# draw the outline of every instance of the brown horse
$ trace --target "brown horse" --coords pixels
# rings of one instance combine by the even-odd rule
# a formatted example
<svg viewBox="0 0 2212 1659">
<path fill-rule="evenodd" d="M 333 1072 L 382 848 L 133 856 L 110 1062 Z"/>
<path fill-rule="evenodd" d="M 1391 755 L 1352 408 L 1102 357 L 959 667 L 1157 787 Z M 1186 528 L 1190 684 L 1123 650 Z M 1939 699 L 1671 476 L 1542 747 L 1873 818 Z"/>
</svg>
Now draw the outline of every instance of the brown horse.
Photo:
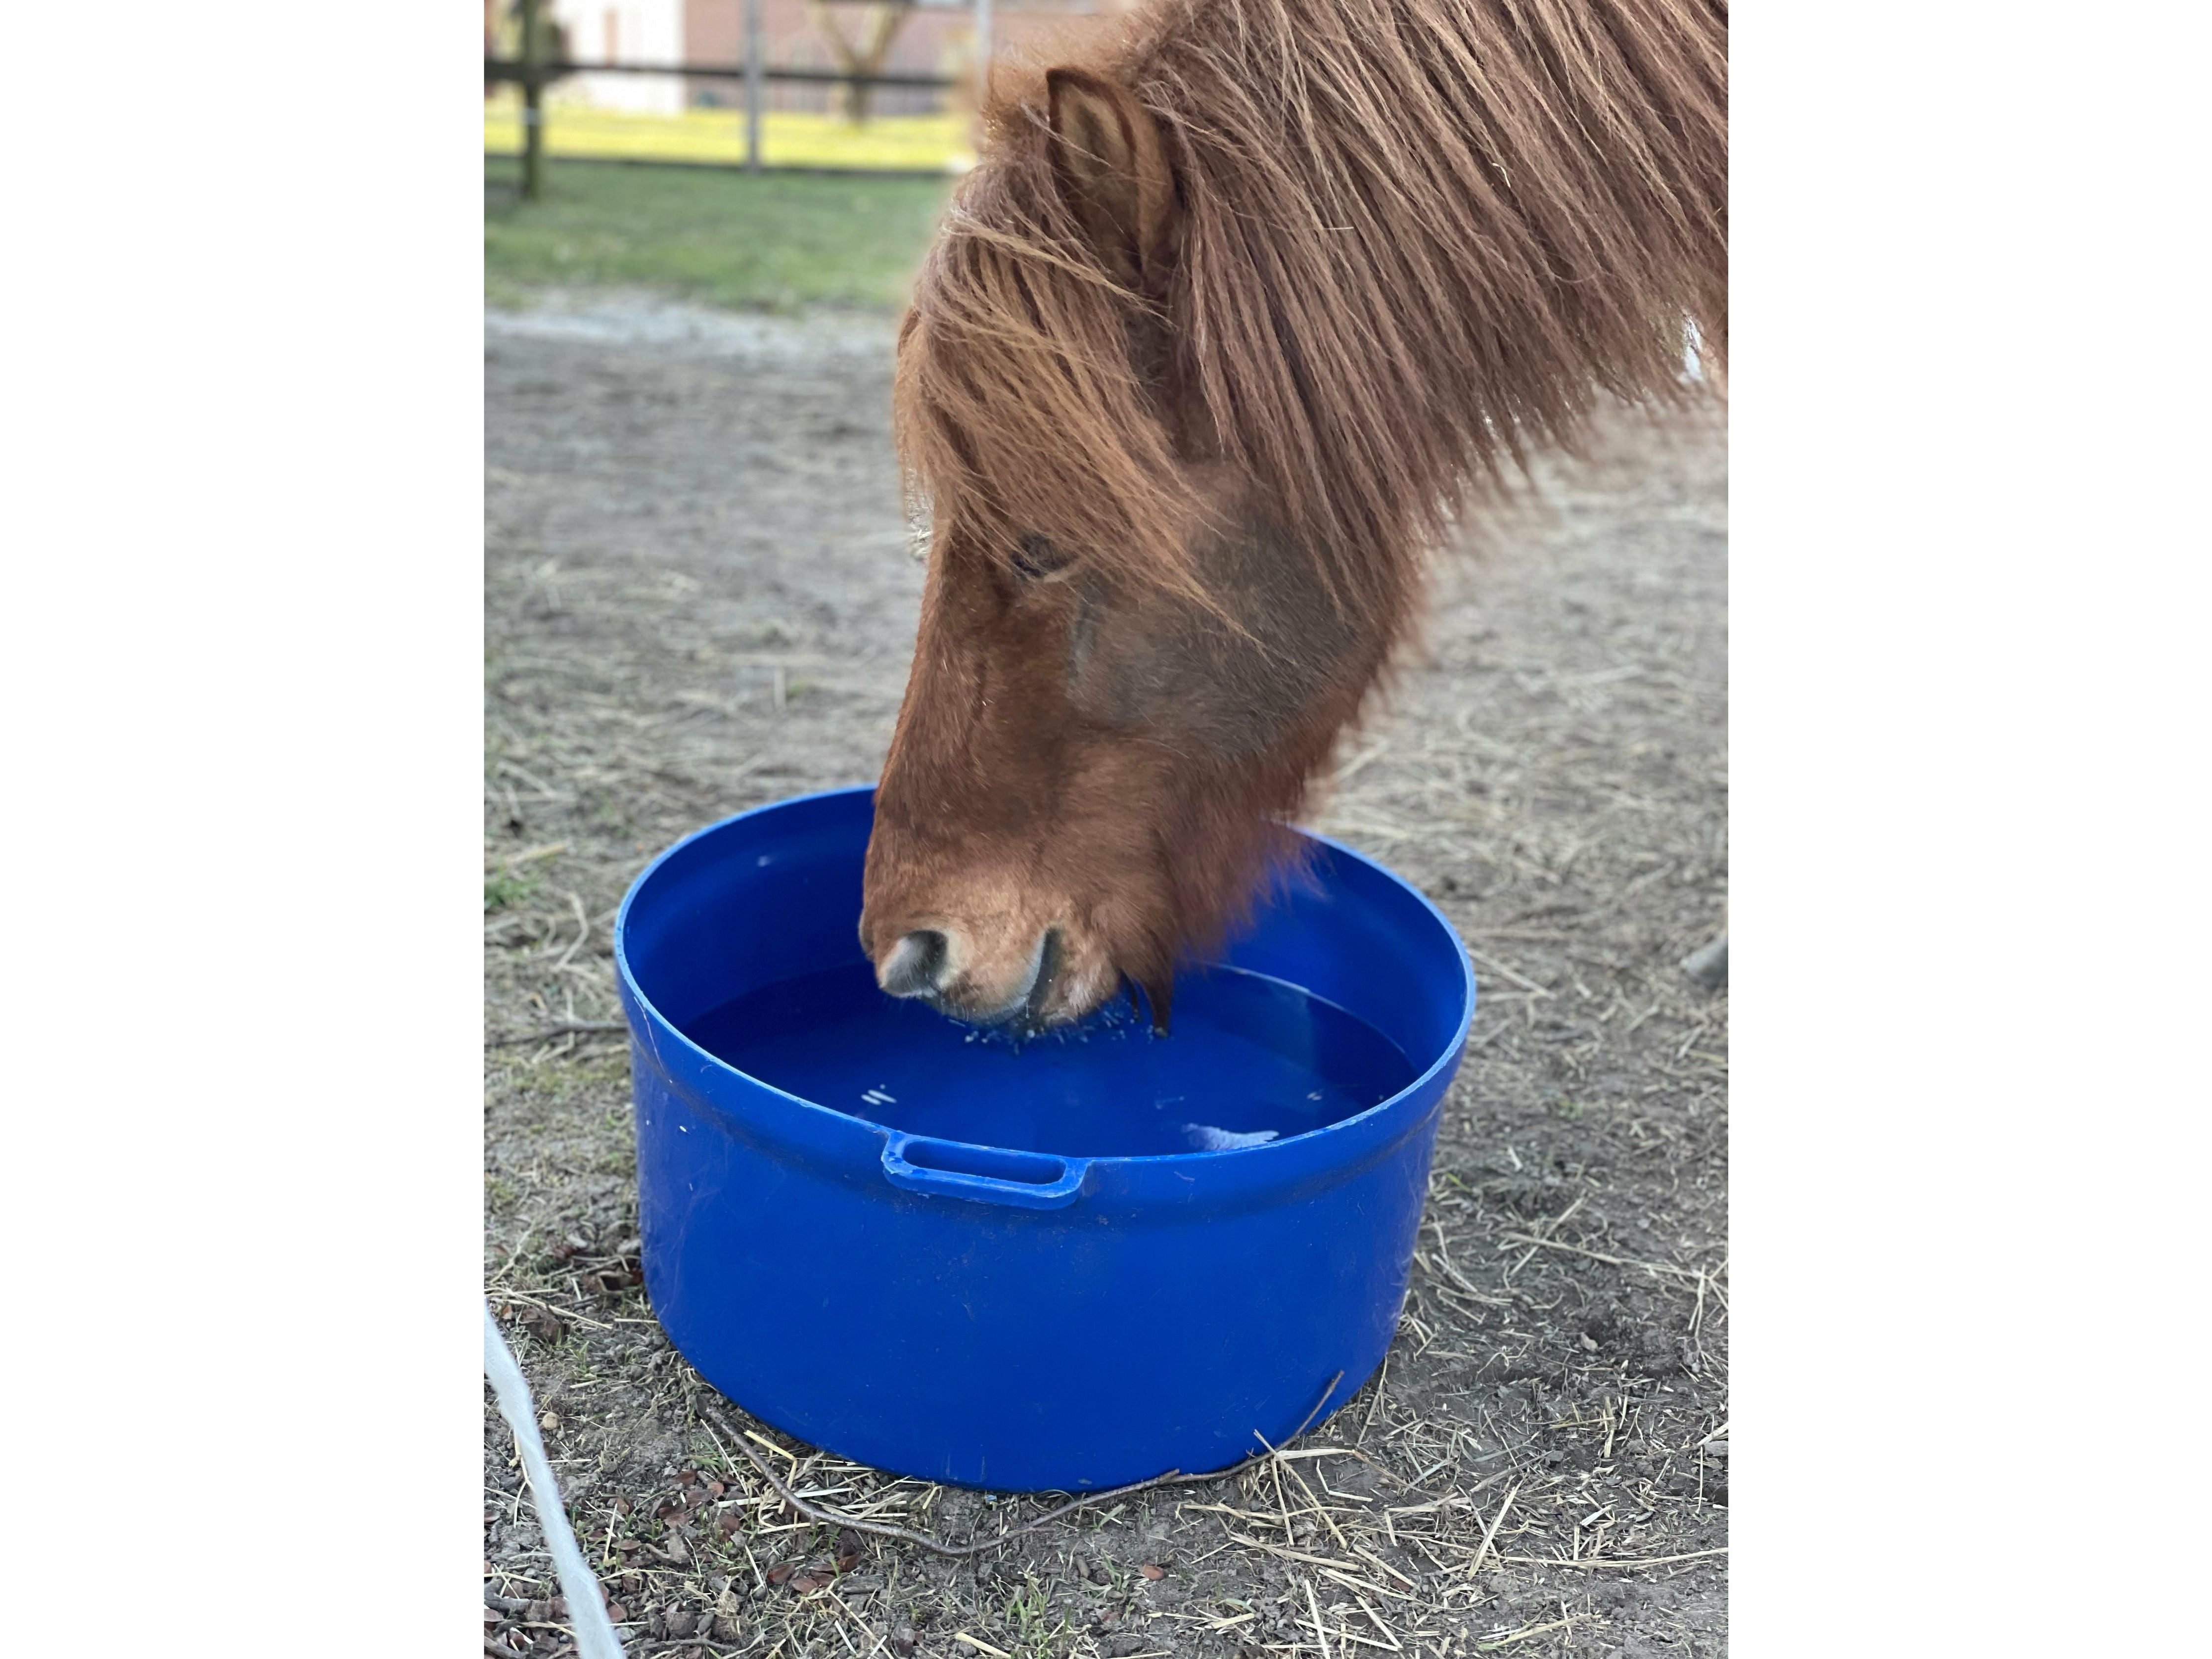
<svg viewBox="0 0 2212 1659">
<path fill-rule="evenodd" d="M 1164 1027 L 1173 969 L 1237 925 L 1291 850 L 1285 828 L 1413 620 L 1424 562 L 1463 504 L 1539 444 L 1571 444 L 1601 398 L 1679 396 L 1686 324 L 1695 323 L 1709 362 L 1726 352 L 1726 7 L 1703 0 L 1157 0 L 1046 72 L 1008 71 L 992 88 L 983 161 L 962 185 L 924 267 L 900 338 L 896 399 L 902 458 L 931 532 L 916 658 L 878 796 L 860 933 L 884 988 L 978 1022 L 1065 1023 L 1138 986 Z"/>
</svg>

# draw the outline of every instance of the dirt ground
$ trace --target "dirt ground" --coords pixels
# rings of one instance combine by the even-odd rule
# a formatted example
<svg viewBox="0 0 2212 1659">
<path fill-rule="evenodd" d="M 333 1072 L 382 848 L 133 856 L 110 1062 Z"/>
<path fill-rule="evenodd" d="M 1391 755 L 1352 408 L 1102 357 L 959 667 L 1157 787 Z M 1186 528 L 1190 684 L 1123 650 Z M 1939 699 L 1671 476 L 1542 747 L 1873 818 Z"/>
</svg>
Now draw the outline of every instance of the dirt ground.
<svg viewBox="0 0 2212 1659">
<path fill-rule="evenodd" d="M 634 1653 L 1161 1658 L 1170 1656 L 1718 1655 L 1725 1650 L 1727 1477 L 1726 999 L 1691 988 L 1676 963 L 1723 924 L 1725 896 L 1725 428 L 1709 412 L 1656 431 L 1616 421 L 1595 461 L 1546 466 L 1542 503 L 1515 515 L 1488 556 L 1447 570 L 1425 647 L 1408 659 L 1389 708 L 1346 744 L 1337 789 L 1316 821 L 1422 884 L 1469 942 L 1483 989 L 1468 1059 L 1449 1097 L 1412 1291 L 1382 1376 L 1300 1445 L 1358 1450 L 1291 1460 L 1084 1512 L 965 1562 L 800 1523 L 718 1441 L 697 1408 L 703 1387 L 659 1333 L 638 1285 L 626 1047 L 597 1026 L 616 1020 L 609 924 L 629 880 L 678 835 L 750 805 L 875 775 L 896 713 L 920 586 L 890 461 L 888 319 L 729 317 L 645 301 L 602 300 L 487 319 L 487 1286 L 543 1409 L 548 1446 Z M 572 1652 L 512 1444 L 487 1396 L 484 1528 L 489 1652 Z M 794 1445 L 777 1462 L 822 1502 L 966 1541 L 1039 1515 L 1049 1502 L 898 1481 Z M 762 1287 L 762 1340 L 775 1340 L 776 1287 Z"/>
</svg>

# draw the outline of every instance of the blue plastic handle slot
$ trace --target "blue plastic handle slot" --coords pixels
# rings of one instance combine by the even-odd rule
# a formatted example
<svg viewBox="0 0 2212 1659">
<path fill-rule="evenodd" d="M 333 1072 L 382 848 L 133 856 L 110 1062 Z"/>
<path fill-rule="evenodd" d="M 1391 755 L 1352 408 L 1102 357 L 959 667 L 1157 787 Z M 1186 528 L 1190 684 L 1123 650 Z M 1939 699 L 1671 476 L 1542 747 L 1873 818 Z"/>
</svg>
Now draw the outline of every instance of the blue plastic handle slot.
<svg viewBox="0 0 2212 1659">
<path fill-rule="evenodd" d="M 1090 1160 L 994 1148 L 895 1133 L 887 1136 L 880 1159 L 886 1179 L 902 1189 L 923 1194 L 962 1198 L 971 1201 L 1040 1210 L 1064 1208 L 1080 1196 Z"/>
</svg>

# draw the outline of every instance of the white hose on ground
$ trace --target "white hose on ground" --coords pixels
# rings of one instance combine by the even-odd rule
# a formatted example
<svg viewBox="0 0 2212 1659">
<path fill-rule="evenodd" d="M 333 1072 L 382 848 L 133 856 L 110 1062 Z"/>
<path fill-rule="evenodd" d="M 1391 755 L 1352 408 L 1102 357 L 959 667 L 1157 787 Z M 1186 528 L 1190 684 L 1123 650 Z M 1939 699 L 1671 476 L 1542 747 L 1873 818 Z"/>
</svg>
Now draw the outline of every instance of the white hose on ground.
<svg viewBox="0 0 2212 1659">
<path fill-rule="evenodd" d="M 484 1308 L 484 1369 L 503 1416 L 516 1436 L 542 1531 L 555 1565 L 580 1659 L 624 1659 L 621 1644 L 608 1617 L 600 1585 L 579 1550 L 542 1439 L 530 1390 L 487 1303 Z"/>
</svg>

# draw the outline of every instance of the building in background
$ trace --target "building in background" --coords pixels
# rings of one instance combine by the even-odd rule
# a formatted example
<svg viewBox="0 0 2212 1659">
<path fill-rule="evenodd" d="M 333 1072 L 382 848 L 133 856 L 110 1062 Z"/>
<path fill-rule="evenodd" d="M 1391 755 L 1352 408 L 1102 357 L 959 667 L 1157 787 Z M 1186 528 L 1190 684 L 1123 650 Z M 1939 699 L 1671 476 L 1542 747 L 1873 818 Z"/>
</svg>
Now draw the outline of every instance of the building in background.
<svg viewBox="0 0 2212 1659">
<path fill-rule="evenodd" d="M 684 61 L 685 0 L 541 0 L 546 58 L 556 61 L 673 64 Z M 676 77 L 635 75 L 587 75 L 563 78 L 547 94 L 567 103 L 647 113 L 675 114 L 685 106 L 681 81 Z M 484 0 L 486 56 L 519 60 L 523 52 L 521 9 L 516 0 Z"/>
<path fill-rule="evenodd" d="M 686 0 L 545 0 L 548 12 L 564 35 L 572 61 L 674 65 L 686 61 L 690 50 L 686 36 Z M 676 76 L 586 74 L 564 80 L 554 91 L 563 100 L 640 113 L 675 114 L 686 105 L 684 82 Z"/>
<path fill-rule="evenodd" d="M 938 76 L 972 82 L 975 49 L 974 0 L 761 0 L 763 59 L 770 66 L 826 70 L 842 69 L 887 34 L 878 67 L 881 72 Z M 580 63 L 741 64 L 744 59 L 746 0 L 542 0 L 550 28 L 547 55 Z M 685 107 L 732 107 L 743 103 L 743 82 L 736 78 L 585 74 L 563 78 L 548 95 L 563 103 L 641 113 L 675 114 Z M 1125 9 L 1134 0 L 994 0 L 992 31 L 995 52 L 1036 45 L 1075 18 Z M 771 82 L 764 90 L 769 111 L 845 111 L 844 89 L 827 83 Z M 928 88 L 876 88 L 867 99 L 868 113 L 888 116 L 926 113 L 948 106 L 944 92 Z M 520 10 L 514 0 L 484 0 L 487 56 L 520 55 Z M 965 87 L 952 106 L 973 107 Z M 845 52 L 828 37 L 831 30 L 842 38 Z"/>
<path fill-rule="evenodd" d="M 972 0 L 933 0 L 893 7 L 842 0 L 761 0 L 764 62 L 774 66 L 831 70 L 843 66 L 823 28 L 835 27 L 853 46 L 863 45 L 885 10 L 902 12 L 880 67 L 884 72 L 964 77 L 975 64 Z M 745 0 L 681 0 L 684 62 L 737 64 L 744 60 Z M 1122 0 L 994 0 L 993 33 L 1000 50 L 1035 40 L 1070 18 L 1122 9 Z M 780 82 L 766 88 L 766 108 L 827 112 L 838 106 L 837 88 L 820 84 Z M 873 114 L 919 114 L 944 107 L 943 94 L 930 88 L 880 88 L 871 100 Z M 694 77 L 686 90 L 686 101 L 695 105 L 729 106 L 743 101 L 741 82 Z M 563 11 L 589 8 L 563 5 Z"/>
</svg>

